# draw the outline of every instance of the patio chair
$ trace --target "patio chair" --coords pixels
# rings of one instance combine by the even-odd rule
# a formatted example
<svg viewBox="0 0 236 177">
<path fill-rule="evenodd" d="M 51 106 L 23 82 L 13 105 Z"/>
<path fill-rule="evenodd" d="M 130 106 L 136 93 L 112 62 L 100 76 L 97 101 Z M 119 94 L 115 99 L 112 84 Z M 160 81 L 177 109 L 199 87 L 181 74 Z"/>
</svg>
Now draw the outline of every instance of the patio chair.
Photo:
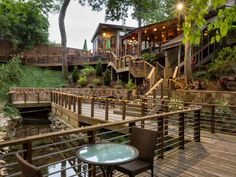
<svg viewBox="0 0 236 177">
<path fill-rule="evenodd" d="M 155 131 L 145 129 L 136 127 L 132 127 L 131 131 L 130 144 L 132 146 L 136 147 L 139 151 L 139 157 L 133 161 L 130 162 L 125 164 L 119 165 L 115 167 L 116 170 L 126 174 L 130 176 L 128 177 L 133 177 L 145 171 L 150 169 L 151 171 L 151 176 L 153 177 L 153 169 L 154 161 L 155 151 L 157 140 L 157 132 Z"/>
<path fill-rule="evenodd" d="M 19 166 L 21 171 L 22 177 L 43 177 L 42 172 L 41 174 L 40 168 L 37 167 L 31 164 L 26 161 L 17 153 L 16 152 L 16 156 L 15 154 L 17 160 L 18 166 Z"/>
</svg>

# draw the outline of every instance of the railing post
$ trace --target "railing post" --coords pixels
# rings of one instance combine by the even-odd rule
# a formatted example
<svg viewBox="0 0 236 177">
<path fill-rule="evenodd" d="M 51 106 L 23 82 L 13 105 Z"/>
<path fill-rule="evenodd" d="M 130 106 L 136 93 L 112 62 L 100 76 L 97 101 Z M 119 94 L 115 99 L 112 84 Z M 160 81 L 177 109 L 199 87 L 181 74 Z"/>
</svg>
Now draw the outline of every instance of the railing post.
<svg viewBox="0 0 236 177">
<path fill-rule="evenodd" d="M 82 98 L 80 97 L 79 96 L 77 101 L 78 107 L 78 115 L 81 115 L 82 113 Z"/>
<path fill-rule="evenodd" d="M 76 98 L 77 97 L 73 96 L 73 112 L 76 112 Z"/>
<path fill-rule="evenodd" d="M 26 92 L 23 92 L 24 96 L 24 103 L 26 104 L 27 99 Z"/>
<path fill-rule="evenodd" d="M 164 125 L 165 123 L 164 128 L 164 134 L 167 135 L 168 135 L 168 124 L 169 122 L 168 117 L 165 117 L 165 120 Z M 167 112 L 168 112 L 168 107 L 167 102 L 163 101 L 162 102 L 162 111 Z"/>
<path fill-rule="evenodd" d="M 50 102 L 53 102 L 53 93 L 54 92 L 50 91 Z"/>
<path fill-rule="evenodd" d="M 164 119 L 163 117 L 159 117 L 158 119 L 157 117 L 157 126 L 158 138 L 158 142 L 157 140 L 158 144 L 158 151 L 159 151 L 158 155 L 159 157 L 157 158 L 162 158 L 163 160 L 164 156 Z"/>
<path fill-rule="evenodd" d="M 108 121 L 108 115 L 109 107 L 109 103 L 107 99 L 105 101 L 105 120 Z"/>
<path fill-rule="evenodd" d="M 196 111 L 194 113 L 194 141 L 196 142 L 200 142 L 200 110 Z"/>
<path fill-rule="evenodd" d="M 156 97 L 157 97 L 156 93 L 156 89 L 154 89 L 153 92 L 153 104 L 155 108 L 156 106 Z"/>
<path fill-rule="evenodd" d="M 160 95 L 162 100 L 163 96 L 163 80 L 161 84 L 160 83 L 161 89 L 161 95 Z"/>
<path fill-rule="evenodd" d="M 215 133 L 215 106 L 211 106 L 211 133 Z"/>
<path fill-rule="evenodd" d="M 125 120 L 126 116 L 126 102 L 124 101 L 122 105 L 122 120 Z"/>
<path fill-rule="evenodd" d="M 144 116 L 145 114 L 145 101 L 144 97 L 141 101 L 141 116 Z M 145 126 L 145 122 L 143 119 L 141 122 L 141 127 L 144 128 Z"/>
<path fill-rule="evenodd" d="M 91 117 L 94 117 L 94 106 L 95 98 L 93 96 L 91 99 Z"/>
<path fill-rule="evenodd" d="M 184 141 L 185 132 L 185 128 L 184 130 L 185 123 L 184 125 L 185 121 L 185 118 L 184 113 L 180 113 L 179 116 L 179 149 L 184 149 L 184 143 L 185 139 Z"/>
<path fill-rule="evenodd" d="M 37 102 L 40 103 L 40 95 L 38 91 L 37 94 Z"/>
<path fill-rule="evenodd" d="M 129 129 L 129 133 L 131 133 L 131 128 L 134 126 L 136 126 L 136 123 L 134 122 L 130 122 L 128 123 Z"/>
<path fill-rule="evenodd" d="M 68 109 L 71 110 L 71 95 L 68 95 Z"/>
<path fill-rule="evenodd" d="M 24 152 L 23 153 L 23 158 L 29 162 L 30 163 L 32 163 L 32 143 L 31 142 L 27 142 L 23 144 L 23 148 Z"/>
<path fill-rule="evenodd" d="M 95 132 L 93 129 L 92 131 L 88 131 L 87 133 L 88 139 L 88 143 L 90 144 L 94 144 L 95 142 Z M 88 169 L 92 169 L 90 170 L 89 171 L 88 176 L 91 177 L 91 176 L 94 177 L 96 176 L 96 169 L 94 165 L 90 165 L 89 163 L 88 168 Z"/>
<path fill-rule="evenodd" d="M 68 94 L 64 95 L 65 103 L 65 108 L 69 107 L 68 106 L 68 95 L 66 95 Z"/>
</svg>

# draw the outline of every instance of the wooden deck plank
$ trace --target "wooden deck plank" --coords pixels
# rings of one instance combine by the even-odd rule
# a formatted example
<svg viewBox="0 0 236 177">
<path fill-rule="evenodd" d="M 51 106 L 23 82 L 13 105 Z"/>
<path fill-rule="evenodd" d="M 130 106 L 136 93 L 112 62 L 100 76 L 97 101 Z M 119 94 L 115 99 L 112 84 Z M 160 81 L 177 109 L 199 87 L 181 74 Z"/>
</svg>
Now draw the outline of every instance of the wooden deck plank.
<svg viewBox="0 0 236 177">
<path fill-rule="evenodd" d="M 179 150 L 169 154 L 163 159 L 156 159 L 154 166 L 154 176 L 163 177 L 225 177 L 236 177 L 236 140 L 234 136 L 225 135 L 219 134 L 210 134 L 203 132 L 202 135 L 201 142 L 197 143 L 193 142 L 187 143 L 184 150 Z M 150 177 L 150 170 L 137 176 L 139 177 Z M 121 173 L 117 173 L 116 177 L 122 177 L 126 176 Z M 207 134 L 208 137 L 203 137 Z"/>
</svg>

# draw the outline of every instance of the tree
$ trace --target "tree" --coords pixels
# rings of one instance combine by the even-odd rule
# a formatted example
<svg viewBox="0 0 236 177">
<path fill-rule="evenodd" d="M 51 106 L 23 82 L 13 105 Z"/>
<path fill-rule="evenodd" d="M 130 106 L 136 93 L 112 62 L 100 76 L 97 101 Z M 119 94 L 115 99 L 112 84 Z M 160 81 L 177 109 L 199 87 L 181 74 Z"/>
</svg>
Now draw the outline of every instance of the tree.
<svg viewBox="0 0 236 177">
<path fill-rule="evenodd" d="M 68 76 L 68 71 L 67 54 L 67 49 L 66 51 L 67 44 L 67 40 L 65 26 L 64 22 L 67 8 L 70 2 L 70 0 L 64 0 L 64 1 L 61 7 L 59 17 L 59 26 L 61 37 L 61 42 L 62 50 L 61 48 L 62 65 L 62 71 L 64 78 L 67 78 Z"/>
<path fill-rule="evenodd" d="M 96 66 L 96 75 L 98 76 L 102 76 L 103 72 L 103 67 L 101 61 L 102 60 L 99 60 Z"/>
<path fill-rule="evenodd" d="M 77 82 L 78 78 L 79 78 L 79 74 L 77 66 L 74 66 L 74 68 L 72 72 L 72 78 L 73 82 Z"/>
<path fill-rule="evenodd" d="M 110 72 L 107 68 L 104 74 L 104 84 L 105 86 L 109 86 L 111 81 L 111 77 Z"/>
<path fill-rule="evenodd" d="M 12 0 L 2 0 L 0 3 L 0 44 L 9 44 L 16 48 L 29 48 L 35 45 L 39 44 L 48 43 L 48 29 L 49 25 L 48 20 L 44 15 L 41 10 L 37 7 L 33 1 L 25 1 L 27 2 Z"/>
<path fill-rule="evenodd" d="M 192 73 L 190 64 L 191 58 L 191 44 L 199 44 L 200 42 L 201 31 L 204 24 L 206 24 L 206 21 L 204 17 L 209 11 L 210 7 L 211 8 L 215 10 L 221 5 L 225 4 L 226 0 L 186 0 L 183 6 L 182 7 L 181 12 L 184 17 L 183 32 L 184 30 L 184 39 L 183 41 L 185 45 L 185 50 L 184 67 L 184 71 L 185 81 L 186 87 L 190 87 L 189 86 L 192 82 Z"/>
<path fill-rule="evenodd" d="M 156 0 L 155 4 L 156 4 L 150 11 L 146 12 L 143 13 L 142 16 L 144 23 L 144 24 L 148 25 L 149 24 L 155 23 L 169 19 L 173 17 L 174 16 L 173 9 L 173 4 L 175 4 L 175 0 Z"/>
</svg>

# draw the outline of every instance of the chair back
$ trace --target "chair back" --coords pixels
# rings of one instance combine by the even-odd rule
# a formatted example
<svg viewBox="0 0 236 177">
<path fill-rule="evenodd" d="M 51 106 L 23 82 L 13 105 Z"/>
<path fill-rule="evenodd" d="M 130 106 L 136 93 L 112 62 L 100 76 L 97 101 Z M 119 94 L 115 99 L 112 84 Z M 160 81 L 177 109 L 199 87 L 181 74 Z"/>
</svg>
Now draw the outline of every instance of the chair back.
<svg viewBox="0 0 236 177">
<path fill-rule="evenodd" d="M 22 177 L 43 177 L 41 173 L 40 168 L 37 167 L 31 164 L 26 161 L 17 153 L 16 152 L 16 157 L 18 165 L 20 168 L 22 175 Z"/>
<path fill-rule="evenodd" d="M 144 161 L 151 162 L 153 162 L 155 154 L 156 145 L 157 141 L 157 132 L 152 130 L 144 129 L 145 128 L 132 127 L 131 131 L 130 144 L 132 146 L 136 147 L 139 151 L 139 156 L 138 158 Z"/>
</svg>

